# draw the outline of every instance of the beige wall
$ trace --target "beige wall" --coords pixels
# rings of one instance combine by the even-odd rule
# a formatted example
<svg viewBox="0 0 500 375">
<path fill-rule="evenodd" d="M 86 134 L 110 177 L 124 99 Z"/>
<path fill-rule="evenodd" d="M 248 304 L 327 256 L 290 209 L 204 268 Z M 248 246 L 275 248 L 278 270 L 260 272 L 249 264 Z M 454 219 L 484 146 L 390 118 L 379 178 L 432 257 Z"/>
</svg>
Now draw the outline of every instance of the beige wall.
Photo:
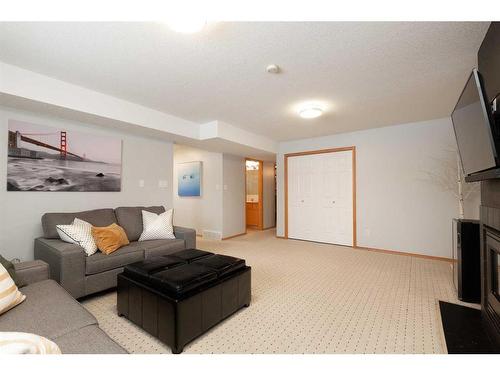
<svg viewBox="0 0 500 375">
<path fill-rule="evenodd" d="M 7 258 L 17 258 L 28 260 L 33 258 L 33 239 L 42 235 L 40 219 L 44 212 L 67 212 L 108 207 L 113 208 L 124 205 L 157 205 L 172 206 L 172 143 L 133 135 L 88 124 L 82 124 L 30 113 L 4 108 L 0 108 L 0 215 L 0 253 Z M 9 118 L 44 125 L 62 127 L 87 133 L 118 137 L 123 140 L 122 169 L 122 192 L 6 192 L 7 134 Z M 159 181 L 167 181 L 167 187 L 159 187 Z M 144 180 L 144 187 L 139 187 L 139 180 Z"/>
<path fill-rule="evenodd" d="M 198 234 L 202 235 L 204 231 L 214 232 L 220 238 L 239 234 L 245 231 L 245 213 L 244 209 L 245 195 L 245 161 L 243 157 L 207 151 L 182 145 L 174 145 L 174 180 L 173 195 L 174 221 L 176 225 L 191 227 L 196 229 Z M 177 192 L 177 165 L 181 162 L 202 161 L 202 192 L 200 197 L 178 197 Z"/>
<path fill-rule="evenodd" d="M 189 227 L 196 229 L 197 233 L 202 235 L 203 230 L 213 231 L 222 234 L 222 180 L 223 176 L 222 167 L 222 154 L 175 144 L 173 158 L 174 179 L 173 193 L 174 223 L 177 225 Z M 177 186 L 177 164 L 192 161 L 202 161 L 202 184 L 200 197 L 179 197 Z"/>
<path fill-rule="evenodd" d="M 245 160 L 243 157 L 225 154 L 223 156 L 223 236 L 224 238 L 240 234 L 246 232 L 245 213 Z"/>
<path fill-rule="evenodd" d="M 445 166 L 454 164 L 456 145 L 450 118 L 445 118 L 430 121 L 393 126 L 350 133 L 280 143 L 278 158 L 278 218 L 277 235 L 284 235 L 284 194 L 283 157 L 285 153 L 349 146 L 356 146 L 357 164 L 357 230 L 358 246 L 392 250 L 444 257 L 451 257 L 451 220 L 458 215 L 458 202 L 452 193 L 444 187 L 435 177 L 451 172 Z M 479 193 L 472 195 L 466 205 L 466 218 L 478 218 Z"/>
</svg>

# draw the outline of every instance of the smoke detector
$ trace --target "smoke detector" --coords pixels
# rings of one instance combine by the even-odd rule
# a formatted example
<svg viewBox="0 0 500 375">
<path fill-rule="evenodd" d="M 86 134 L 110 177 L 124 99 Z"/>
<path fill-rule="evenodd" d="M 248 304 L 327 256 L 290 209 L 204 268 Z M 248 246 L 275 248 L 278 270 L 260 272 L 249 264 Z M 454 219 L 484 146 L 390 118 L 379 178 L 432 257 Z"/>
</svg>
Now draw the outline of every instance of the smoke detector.
<svg viewBox="0 0 500 375">
<path fill-rule="evenodd" d="M 278 74 L 280 71 L 281 70 L 279 66 L 275 64 L 271 64 L 266 67 L 266 71 L 271 74 Z"/>
</svg>

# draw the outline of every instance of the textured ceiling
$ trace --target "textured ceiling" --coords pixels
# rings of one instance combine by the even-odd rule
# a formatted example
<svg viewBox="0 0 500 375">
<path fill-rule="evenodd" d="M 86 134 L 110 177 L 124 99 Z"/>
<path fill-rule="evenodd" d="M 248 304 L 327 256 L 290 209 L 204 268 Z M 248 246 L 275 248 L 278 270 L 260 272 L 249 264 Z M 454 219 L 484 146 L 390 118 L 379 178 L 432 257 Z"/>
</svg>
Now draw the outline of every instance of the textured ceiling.
<svg viewBox="0 0 500 375">
<path fill-rule="evenodd" d="M 213 25 L 199 34 L 189 35 L 175 33 L 160 23 L 0 23 L 0 60 L 24 68 L 134 102 L 200 123 L 217 120 L 278 140 L 289 140 L 430 119 L 449 115 L 471 70 L 476 64 L 476 53 L 490 23 L 449 23 L 433 22 L 411 23 L 352 23 L 324 22 L 320 23 L 221 23 Z M 308 99 L 322 100 L 329 105 L 325 116 L 312 120 L 302 120 L 293 111 L 293 104 Z M 270 62 L 282 66 L 282 73 L 277 75 L 266 74 L 265 68 Z"/>
</svg>

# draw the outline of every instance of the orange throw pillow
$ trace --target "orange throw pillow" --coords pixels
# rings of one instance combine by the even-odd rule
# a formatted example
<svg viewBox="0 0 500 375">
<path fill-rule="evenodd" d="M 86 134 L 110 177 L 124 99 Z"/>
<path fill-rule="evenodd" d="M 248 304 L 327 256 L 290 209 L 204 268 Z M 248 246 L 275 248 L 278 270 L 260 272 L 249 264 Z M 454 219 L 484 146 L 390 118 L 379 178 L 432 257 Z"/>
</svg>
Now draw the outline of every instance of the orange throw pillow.
<svg viewBox="0 0 500 375">
<path fill-rule="evenodd" d="M 91 233 L 97 246 L 99 250 L 105 254 L 109 254 L 117 250 L 121 247 L 129 244 L 129 241 L 125 232 L 123 228 L 118 225 L 114 223 L 106 227 L 91 227 Z"/>
</svg>

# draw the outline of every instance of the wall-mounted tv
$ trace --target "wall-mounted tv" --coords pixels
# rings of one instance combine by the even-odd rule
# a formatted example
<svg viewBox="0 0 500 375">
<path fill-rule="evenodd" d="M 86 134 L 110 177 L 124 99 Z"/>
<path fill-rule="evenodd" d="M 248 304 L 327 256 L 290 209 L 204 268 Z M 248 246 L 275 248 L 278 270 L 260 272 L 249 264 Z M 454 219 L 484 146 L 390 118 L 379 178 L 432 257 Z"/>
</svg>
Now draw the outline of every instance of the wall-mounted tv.
<svg viewBox="0 0 500 375">
<path fill-rule="evenodd" d="M 464 173 L 467 176 L 495 168 L 499 165 L 498 160 L 498 144 L 493 127 L 489 103 L 487 103 L 481 77 L 477 69 L 474 68 L 451 115 L 459 152 Z"/>
</svg>

